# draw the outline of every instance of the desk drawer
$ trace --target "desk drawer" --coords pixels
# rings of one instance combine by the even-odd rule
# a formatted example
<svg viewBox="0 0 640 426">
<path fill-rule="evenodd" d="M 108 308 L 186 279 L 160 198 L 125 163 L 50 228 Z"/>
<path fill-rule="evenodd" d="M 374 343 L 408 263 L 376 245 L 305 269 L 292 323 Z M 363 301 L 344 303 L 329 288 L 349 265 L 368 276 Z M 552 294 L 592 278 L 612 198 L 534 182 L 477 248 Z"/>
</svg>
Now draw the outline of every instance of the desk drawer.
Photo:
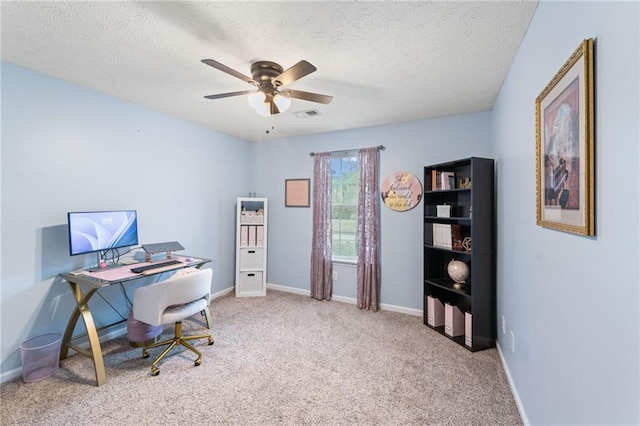
<svg viewBox="0 0 640 426">
<path fill-rule="evenodd" d="M 259 269 L 263 268 L 263 248 L 240 248 L 240 269 Z"/>
</svg>

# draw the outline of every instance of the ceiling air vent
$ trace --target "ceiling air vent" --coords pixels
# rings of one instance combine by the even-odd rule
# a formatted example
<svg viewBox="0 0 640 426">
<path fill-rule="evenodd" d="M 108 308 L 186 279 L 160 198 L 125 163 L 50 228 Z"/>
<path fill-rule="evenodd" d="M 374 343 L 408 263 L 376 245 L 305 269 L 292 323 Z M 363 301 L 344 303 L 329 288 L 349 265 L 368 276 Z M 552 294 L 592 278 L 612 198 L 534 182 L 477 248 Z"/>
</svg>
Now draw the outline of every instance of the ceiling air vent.
<svg viewBox="0 0 640 426">
<path fill-rule="evenodd" d="M 312 110 L 296 112 L 295 115 L 297 117 L 302 119 L 305 118 L 313 117 L 321 115 L 317 110 L 313 109 Z"/>
</svg>

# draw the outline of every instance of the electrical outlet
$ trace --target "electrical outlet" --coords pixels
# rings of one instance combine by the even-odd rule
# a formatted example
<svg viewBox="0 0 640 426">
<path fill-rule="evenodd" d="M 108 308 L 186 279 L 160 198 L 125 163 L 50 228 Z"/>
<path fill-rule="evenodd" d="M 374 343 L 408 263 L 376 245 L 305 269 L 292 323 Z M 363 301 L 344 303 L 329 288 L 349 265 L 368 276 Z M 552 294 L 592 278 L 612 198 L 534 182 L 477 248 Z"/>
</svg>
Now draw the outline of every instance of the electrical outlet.
<svg viewBox="0 0 640 426">
<path fill-rule="evenodd" d="M 332 278 L 334 280 L 338 280 L 338 273 L 337 271 L 333 271 Z"/>
<path fill-rule="evenodd" d="M 501 325 L 503 334 L 506 334 L 506 323 L 505 318 L 503 315 L 501 318 L 502 320 Z"/>
<path fill-rule="evenodd" d="M 510 347 L 512 352 L 515 352 L 515 341 L 514 332 L 512 331 L 510 331 Z"/>
</svg>

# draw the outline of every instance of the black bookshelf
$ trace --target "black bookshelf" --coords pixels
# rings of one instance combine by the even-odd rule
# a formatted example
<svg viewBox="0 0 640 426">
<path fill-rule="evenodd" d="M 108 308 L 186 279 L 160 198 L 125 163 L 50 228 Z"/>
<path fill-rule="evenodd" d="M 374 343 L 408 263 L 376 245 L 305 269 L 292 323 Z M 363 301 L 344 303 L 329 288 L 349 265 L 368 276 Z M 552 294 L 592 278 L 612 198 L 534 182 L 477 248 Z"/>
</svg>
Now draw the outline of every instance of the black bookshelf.
<svg viewBox="0 0 640 426">
<path fill-rule="evenodd" d="M 472 351 L 482 350 L 495 346 L 496 332 L 496 286 L 494 160 L 475 157 L 424 167 L 424 324 L 437 332 Z M 428 297 L 434 298 L 444 305 L 448 304 L 460 310 L 461 314 L 470 313 L 470 318 L 464 317 L 465 325 L 471 325 L 470 341 L 465 339 L 465 335 L 451 337 L 441 324 L 429 325 Z M 447 266 L 451 260 L 460 260 L 468 265 L 470 273 L 463 286 L 457 289 L 447 272 Z M 442 232 L 435 229 L 434 224 L 452 225 L 459 229 L 459 238 L 454 238 L 442 245 Z M 437 206 L 448 206 L 449 217 L 439 217 Z M 442 172 L 454 172 L 453 185 L 449 175 Z M 466 245 L 461 243 L 466 239 Z"/>
</svg>

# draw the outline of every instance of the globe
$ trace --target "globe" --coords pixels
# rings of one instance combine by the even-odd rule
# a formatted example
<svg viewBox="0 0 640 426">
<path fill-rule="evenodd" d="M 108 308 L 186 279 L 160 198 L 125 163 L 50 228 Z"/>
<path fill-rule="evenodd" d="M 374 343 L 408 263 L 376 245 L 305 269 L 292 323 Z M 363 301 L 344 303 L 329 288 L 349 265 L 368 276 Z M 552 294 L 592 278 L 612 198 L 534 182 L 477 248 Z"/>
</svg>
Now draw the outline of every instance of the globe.
<svg viewBox="0 0 640 426">
<path fill-rule="evenodd" d="M 447 271 L 449 276 L 455 281 L 454 288 L 461 288 L 465 284 L 465 280 L 469 277 L 470 271 L 469 266 L 465 263 L 461 261 L 452 259 L 449 263 L 447 267 Z"/>
</svg>

